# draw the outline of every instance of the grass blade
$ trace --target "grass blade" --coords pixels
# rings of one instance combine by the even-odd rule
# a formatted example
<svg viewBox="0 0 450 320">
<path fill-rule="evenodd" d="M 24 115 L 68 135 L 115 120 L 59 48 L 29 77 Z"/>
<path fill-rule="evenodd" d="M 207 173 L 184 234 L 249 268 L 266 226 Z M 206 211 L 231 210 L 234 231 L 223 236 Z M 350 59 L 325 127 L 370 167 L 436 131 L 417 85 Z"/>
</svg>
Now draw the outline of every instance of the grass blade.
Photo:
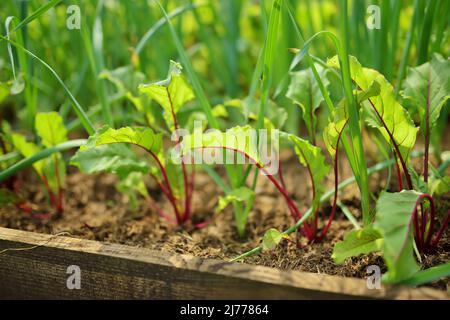
<svg viewBox="0 0 450 320">
<path fill-rule="evenodd" d="M 17 43 L 5 37 L 0 35 L 0 39 L 4 40 L 13 45 L 17 48 L 21 50 L 42 64 L 46 68 L 50 71 L 62 87 L 72 102 L 75 112 L 80 119 L 85 129 L 90 135 L 94 133 L 95 130 L 91 122 L 87 116 L 84 110 L 72 94 L 68 88 L 55 71 L 44 61 L 31 52 L 26 49 Z"/>
</svg>

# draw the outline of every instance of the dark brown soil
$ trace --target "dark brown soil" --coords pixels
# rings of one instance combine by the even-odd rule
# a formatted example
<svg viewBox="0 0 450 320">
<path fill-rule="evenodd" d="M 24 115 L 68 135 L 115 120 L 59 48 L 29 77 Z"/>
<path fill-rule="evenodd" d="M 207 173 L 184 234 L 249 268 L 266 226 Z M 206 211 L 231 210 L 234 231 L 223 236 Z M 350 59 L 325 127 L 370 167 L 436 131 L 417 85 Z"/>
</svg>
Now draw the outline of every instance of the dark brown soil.
<svg viewBox="0 0 450 320">
<path fill-rule="evenodd" d="M 62 218 L 46 222 L 34 220 L 13 206 L 0 208 L 0 226 L 10 228 L 54 234 L 65 231 L 76 237 L 144 247 L 170 252 L 192 254 L 196 256 L 228 260 L 260 244 L 261 239 L 267 229 L 274 228 L 282 231 L 293 224 L 284 201 L 265 177 L 260 177 L 255 205 L 250 215 L 246 238 L 238 238 L 235 229 L 232 210 L 228 208 L 222 213 L 214 217 L 214 221 L 207 227 L 200 229 L 184 229 L 169 224 L 152 211 L 145 201 L 140 201 L 138 210 L 133 212 L 129 208 L 128 199 L 115 190 L 115 176 L 105 174 L 88 176 L 77 172 L 72 168 L 67 180 L 65 195 L 65 211 Z M 298 249 L 294 244 L 284 242 L 274 250 L 247 258 L 244 262 L 279 268 L 352 277 L 365 277 L 367 266 L 375 264 L 385 270 L 383 259 L 377 254 L 348 259 L 343 265 L 336 265 L 330 257 L 335 243 L 343 238 L 344 234 L 352 228 L 352 224 L 339 212 L 325 241 Z M 283 169 L 287 187 L 303 212 L 308 208 L 310 201 L 310 187 L 307 173 L 290 154 L 283 154 Z M 221 192 L 206 174 L 199 172 L 197 176 L 193 205 L 196 220 L 210 219 L 216 205 L 218 196 Z M 43 212 L 47 209 L 42 188 L 35 178 L 27 178 L 32 174 L 26 174 L 22 195 L 35 205 L 34 210 Z M 436 253 L 424 258 L 424 268 L 450 261 L 450 233 L 448 229 Z M 355 186 L 350 186 L 340 194 L 340 198 L 356 216 L 360 216 L 359 209 L 358 191 Z M 371 184 L 374 192 L 384 184 L 385 172 L 371 176 Z M 348 166 L 343 160 L 340 170 L 341 180 L 351 175 Z M 164 206 L 164 201 L 159 192 L 149 184 L 151 195 Z M 449 283 L 447 278 L 432 285 L 445 290 Z M 321 207 L 321 214 L 327 217 L 331 209 L 329 203 Z M 446 211 L 450 206 L 450 198 L 446 198 L 441 209 Z M 333 182 L 331 175 L 327 183 L 328 190 L 332 188 Z"/>
</svg>

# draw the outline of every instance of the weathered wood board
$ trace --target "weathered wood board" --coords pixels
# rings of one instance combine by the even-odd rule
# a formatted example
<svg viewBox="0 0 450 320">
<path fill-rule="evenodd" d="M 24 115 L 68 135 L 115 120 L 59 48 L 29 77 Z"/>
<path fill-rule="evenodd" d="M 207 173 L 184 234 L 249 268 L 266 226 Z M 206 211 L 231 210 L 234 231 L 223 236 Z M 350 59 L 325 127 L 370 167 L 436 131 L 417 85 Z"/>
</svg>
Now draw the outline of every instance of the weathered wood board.
<svg viewBox="0 0 450 320">
<path fill-rule="evenodd" d="M 428 288 L 417 288 L 384 286 L 379 290 L 371 290 L 367 288 L 365 280 L 291 271 L 284 271 L 265 267 L 200 258 L 184 255 L 166 253 L 147 249 L 60 236 L 53 236 L 10 229 L 0 228 L 0 298 L 31 299 L 37 298 L 44 299 L 353 299 L 450 299 L 449 293 Z M 81 289 L 67 289 L 67 268 L 72 265 L 79 266 L 81 271 Z"/>
</svg>

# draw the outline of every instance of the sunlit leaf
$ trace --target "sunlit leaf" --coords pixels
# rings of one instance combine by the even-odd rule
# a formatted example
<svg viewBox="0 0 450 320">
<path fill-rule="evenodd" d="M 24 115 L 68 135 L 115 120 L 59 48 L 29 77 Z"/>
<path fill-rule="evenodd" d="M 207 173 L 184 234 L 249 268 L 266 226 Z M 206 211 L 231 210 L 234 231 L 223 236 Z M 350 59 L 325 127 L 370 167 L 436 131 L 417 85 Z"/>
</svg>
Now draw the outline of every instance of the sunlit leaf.
<svg viewBox="0 0 450 320">
<path fill-rule="evenodd" d="M 89 138 L 87 143 L 81 147 L 71 159 L 71 164 L 79 168 L 82 172 L 89 173 L 105 172 L 117 174 L 120 178 L 124 178 L 132 172 L 137 172 L 146 173 L 150 172 L 150 167 L 146 162 L 138 160 L 134 152 L 130 148 L 123 144 L 113 144 L 97 145 L 97 137 L 109 129 L 105 127 Z"/>
<path fill-rule="evenodd" d="M 187 155 L 191 152 L 200 149 L 215 149 L 219 152 L 222 150 L 228 150 L 247 155 L 253 161 L 258 165 L 263 166 L 259 156 L 257 144 L 257 138 L 255 130 L 250 126 L 237 126 L 227 130 L 225 133 L 217 130 L 209 130 L 206 132 L 194 132 L 193 134 L 184 136 L 180 151 L 183 155 Z"/>
<path fill-rule="evenodd" d="M 171 66 L 168 78 L 164 81 L 152 84 L 142 85 L 139 86 L 140 92 L 148 95 L 151 99 L 156 101 L 164 109 L 164 118 L 168 127 L 171 131 L 175 131 L 175 116 L 186 103 L 195 97 L 191 88 L 186 80 L 181 73 L 181 65 L 171 61 Z"/>
<path fill-rule="evenodd" d="M 105 145 L 105 144 L 122 143 L 130 144 L 142 147 L 146 150 L 156 154 L 161 150 L 162 146 L 162 134 L 156 134 L 152 129 L 143 127 L 125 127 L 118 129 L 113 129 L 108 127 L 104 127 L 101 131 L 93 136 L 93 140 L 96 146 Z"/>
<path fill-rule="evenodd" d="M 363 104 L 368 116 L 365 122 L 379 130 L 384 138 L 390 143 L 396 144 L 403 159 L 407 162 L 411 151 L 414 146 L 418 129 L 414 125 L 408 113 L 396 100 L 392 85 L 386 80 L 384 76 L 374 69 L 363 68 L 356 58 L 351 56 L 350 61 L 351 77 L 358 87 L 358 89 L 369 93 L 373 87 L 376 81 L 380 87 L 380 94 L 370 98 L 370 102 L 364 102 Z M 328 61 L 328 65 L 339 68 L 339 61 L 337 55 Z"/>
<path fill-rule="evenodd" d="M 35 127 L 37 133 L 41 139 L 41 143 L 46 147 L 51 147 L 56 145 L 67 141 L 67 131 L 63 123 L 62 117 L 56 112 L 48 112 L 46 113 L 37 113 L 35 120 Z"/>
</svg>

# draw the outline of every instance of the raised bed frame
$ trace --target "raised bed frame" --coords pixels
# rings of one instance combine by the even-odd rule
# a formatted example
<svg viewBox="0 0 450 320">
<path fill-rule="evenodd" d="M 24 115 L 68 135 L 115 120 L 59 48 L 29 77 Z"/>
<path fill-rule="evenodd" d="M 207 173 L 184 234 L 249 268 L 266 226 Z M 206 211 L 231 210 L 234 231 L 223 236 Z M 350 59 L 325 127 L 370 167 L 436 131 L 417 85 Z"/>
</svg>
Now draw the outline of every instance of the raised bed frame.
<svg viewBox="0 0 450 320">
<path fill-rule="evenodd" d="M 415 288 L 396 286 L 384 286 L 379 290 L 369 290 L 364 279 L 347 278 L 294 271 L 285 271 L 267 267 L 200 258 L 186 255 L 172 254 L 141 248 L 59 236 L 55 236 L 3 228 L 0 228 L 0 299 L 32 299 L 36 298 L 51 299 L 331 299 L 450 299 L 449 293 L 428 288 Z M 81 289 L 68 290 L 66 282 L 68 277 L 67 268 L 71 265 L 78 265 L 81 270 Z"/>
</svg>

